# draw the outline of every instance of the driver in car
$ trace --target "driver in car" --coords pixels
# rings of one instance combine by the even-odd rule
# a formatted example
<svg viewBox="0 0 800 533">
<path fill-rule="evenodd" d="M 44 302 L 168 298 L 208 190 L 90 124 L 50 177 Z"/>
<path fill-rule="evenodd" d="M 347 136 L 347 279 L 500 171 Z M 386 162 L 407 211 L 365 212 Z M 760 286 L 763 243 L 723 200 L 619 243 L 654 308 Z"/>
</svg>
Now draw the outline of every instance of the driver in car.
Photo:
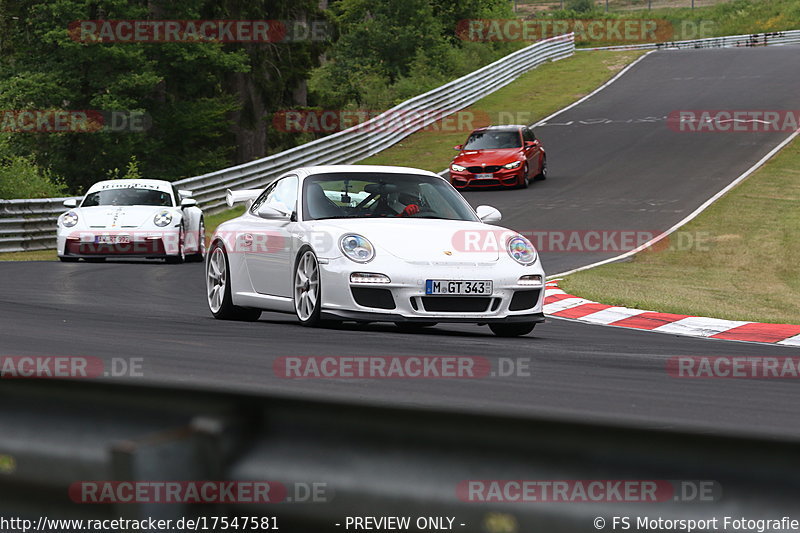
<svg viewBox="0 0 800 533">
<path fill-rule="evenodd" d="M 412 186 L 414 190 L 402 190 L 392 194 L 390 194 L 389 203 L 390 207 L 397 213 L 395 216 L 402 217 L 412 216 L 420 212 L 421 195 L 418 186 Z"/>
</svg>

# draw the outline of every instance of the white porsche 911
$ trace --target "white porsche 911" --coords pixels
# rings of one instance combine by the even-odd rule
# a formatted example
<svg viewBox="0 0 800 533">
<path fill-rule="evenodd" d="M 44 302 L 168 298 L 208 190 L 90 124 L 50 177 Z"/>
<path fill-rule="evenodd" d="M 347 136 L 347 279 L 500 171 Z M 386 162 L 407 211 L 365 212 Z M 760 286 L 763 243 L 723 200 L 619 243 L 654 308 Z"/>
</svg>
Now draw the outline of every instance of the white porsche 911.
<svg viewBox="0 0 800 533">
<path fill-rule="evenodd" d="M 207 297 L 211 312 L 217 319 L 258 320 L 263 310 L 294 313 L 303 325 L 314 326 L 326 321 L 391 322 L 411 330 L 444 322 L 486 323 L 497 336 L 523 336 L 544 320 L 542 309 L 544 293 L 544 273 L 533 245 L 518 233 L 488 224 L 501 220 L 498 210 L 482 205 L 475 211 L 447 180 L 433 173 L 413 168 L 348 165 L 301 168 L 288 172 L 261 190 L 228 191 L 228 204 L 248 202 L 244 215 L 220 225 L 210 242 L 206 263 Z"/>
<path fill-rule="evenodd" d="M 192 196 L 191 191 L 179 191 L 168 181 L 139 179 L 117 179 L 98 182 L 90 188 L 79 204 L 74 198 L 63 202 L 69 210 L 58 218 L 57 251 L 60 261 L 73 262 L 82 258 L 88 261 L 102 261 L 110 257 L 131 257 L 162 258 L 171 263 L 179 263 L 185 261 L 203 261 L 205 256 L 205 233 L 203 213 Z"/>
</svg>

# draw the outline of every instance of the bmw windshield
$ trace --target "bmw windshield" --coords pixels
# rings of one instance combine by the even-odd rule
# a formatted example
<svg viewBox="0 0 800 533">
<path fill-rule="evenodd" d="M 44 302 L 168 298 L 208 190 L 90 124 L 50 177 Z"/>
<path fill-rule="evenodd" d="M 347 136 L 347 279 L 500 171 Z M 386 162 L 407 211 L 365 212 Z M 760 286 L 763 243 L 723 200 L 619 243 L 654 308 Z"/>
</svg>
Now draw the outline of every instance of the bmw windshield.
<svg viewBox="0 0 800 533">
<path fill-rule="evenodd" d="M 377 174 L 362 173 L 348 174 L 336 173 L 311 176 L 304 180 L 303 191 L 303 211 L 305 220 L 319 220 L 324 219 L 402 217 L 472 221 L 479 221 L 468 203 L 449 183 L 437 177 L 411 174 Z"/>
</svg>

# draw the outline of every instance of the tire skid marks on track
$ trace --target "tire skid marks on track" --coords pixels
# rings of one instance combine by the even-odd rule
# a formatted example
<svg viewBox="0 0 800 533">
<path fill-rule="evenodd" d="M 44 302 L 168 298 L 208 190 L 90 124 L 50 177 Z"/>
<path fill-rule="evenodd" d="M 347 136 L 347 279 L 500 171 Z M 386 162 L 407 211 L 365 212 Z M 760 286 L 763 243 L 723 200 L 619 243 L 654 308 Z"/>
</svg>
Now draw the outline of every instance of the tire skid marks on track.
<svg viewBox="0 0 800 533">
<path fill-rule="evenodd" d="M 800 325 L 763 323 L 740 321 L 657 312 L 603 304 L 568 294 L 558 287 L 558 279 L 547 282 L 544 306 L 544 313 L 551 317 L 573 320 L 595 324 L 644 330 L 678 335 L 770 344 L 785 346 L 800 346 Z"/>
</svg>

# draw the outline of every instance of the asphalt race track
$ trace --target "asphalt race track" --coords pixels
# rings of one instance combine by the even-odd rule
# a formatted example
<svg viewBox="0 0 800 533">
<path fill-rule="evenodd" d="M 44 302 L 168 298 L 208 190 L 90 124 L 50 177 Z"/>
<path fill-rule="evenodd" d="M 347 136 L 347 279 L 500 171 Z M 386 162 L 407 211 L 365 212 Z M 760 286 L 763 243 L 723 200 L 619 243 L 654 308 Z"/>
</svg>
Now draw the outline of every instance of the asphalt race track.
<svg viewBox="0 0 800 533">
<path fill-rule="evenodd" d="M 141 357 L 144 377 L 128 379 L 203 389 L 253 391 L 292 397 L 328 398 L 378 405 L 404 405 L 614 423 L 653 428 L 680 428 L 720 434 L 756 434 L 795 439 L 800 436 L 800 414 L 796 408 L 796 384 L 789 380 L 691 380 L 670 378 L 664 368 L 668 357 L 680 355 L 800 355 L 800 351 L 788 348 L 690 338 L 553 320 L 539 326 L 531 336 L 515 339 L 495 338 L 486 327 L 447 325 L 418 334 L 401 333 L 391 325 L 343 326 L 337 329 L 309 329 L 299 326 L 292 316 L 265 313 L 257 324 L 214 321 L 205 304 L 203 265 L 111 262 L 106 264 L 1 263 L 0 352 L 6 355 L 79 355 L 108 359 Z M 504 213 L 504 223 L 518 230 L 623 229 L 660 230 L 673 225 L 747 169 L 789 134 L 785 133 L 676 133 L 657 118 L 679 109 L 800 109 L 800 49 L 778 46 L 772 48 L 656 52 L 648 56 L 614 84 L 536 130 L 548 150 L 551 178 L 524 191 L 467 192 L 471 204 L 493 204 Z M 465 380 L 290 380 L 274 377 L 273 360 L 284 355 L 446 355 L 530 358 L 530 376 Z M 546 271 L 555 273 L 616 254 L 542 253 Z"/>
</svg>

